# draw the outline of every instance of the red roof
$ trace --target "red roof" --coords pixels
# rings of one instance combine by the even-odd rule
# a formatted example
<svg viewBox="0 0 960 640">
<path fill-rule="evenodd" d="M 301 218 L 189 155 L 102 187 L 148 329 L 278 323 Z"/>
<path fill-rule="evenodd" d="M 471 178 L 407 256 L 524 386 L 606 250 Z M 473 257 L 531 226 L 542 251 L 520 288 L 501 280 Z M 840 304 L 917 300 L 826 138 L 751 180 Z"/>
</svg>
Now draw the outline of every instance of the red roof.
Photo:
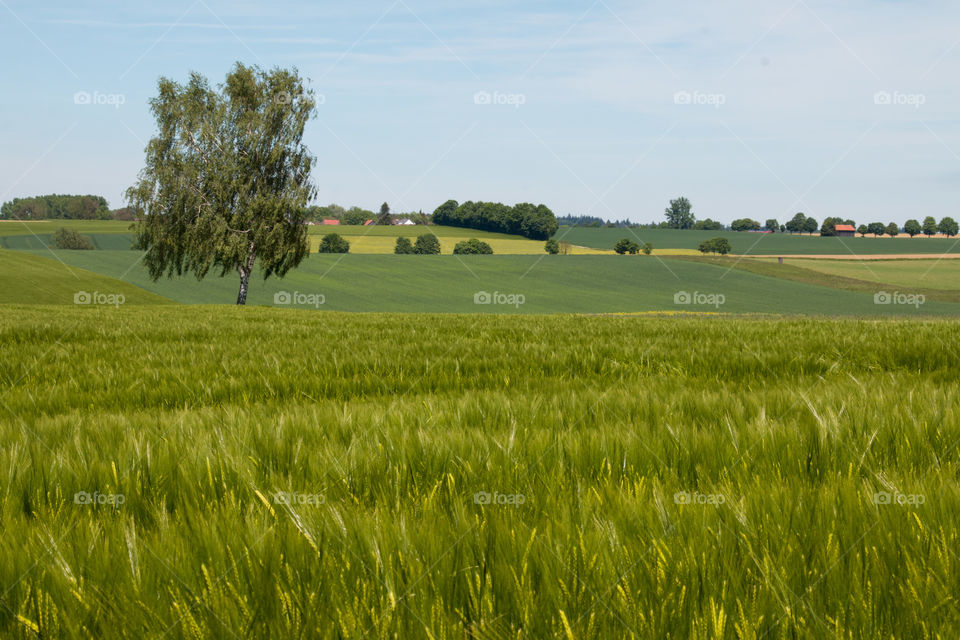
<svg viewBox="0 0 960 640">
<path fill-rule="evenodd" d="M 323 222 L 324 225 L 339 225 L 340 223 L 341 222 L 337 219 L 324 219 Z"/>
<path fill-rule="evenodd" d="M 838 224 L 834 226 L 836 231 L 850 231 L 855 232 L 856 230 L 853 225 L 842 224 Z"/>
<path fill-rule="evenodd" d="M 373 224 L 374 221 L 371 219 L 364 221 L 363 225 L 366 226 Z"/>
</svg>

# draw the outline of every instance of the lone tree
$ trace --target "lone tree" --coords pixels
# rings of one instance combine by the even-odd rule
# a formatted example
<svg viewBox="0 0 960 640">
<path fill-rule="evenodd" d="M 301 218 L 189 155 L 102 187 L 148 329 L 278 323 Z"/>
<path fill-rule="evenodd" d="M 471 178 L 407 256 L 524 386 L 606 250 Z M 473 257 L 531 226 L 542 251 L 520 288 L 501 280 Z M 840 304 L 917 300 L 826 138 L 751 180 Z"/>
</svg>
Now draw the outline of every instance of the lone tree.
<svg viewBox="0 0 960 640">
<path fill-rule="evenodd" d="M 392 220 L 388 203 L 384 202 L 381 206 L 379 214 L 377 218 L 377 225 L 386 225 L 388 226 L 392 224 Z"/>
<path fill-rule="evenodd" d="M 670 228 L 683 229 L 689 229 L 693 227 L 695 223 L 695 216 L 692 211 L 690 201 L 684 197 L 680 197 L 670 201 L 670 206 L 665 209 L 665 216 L 667 219 L 667 226 Z"/>
<path fill-rule="evenodd" d="M 195 71 L 185 85 L 162 77 L 158 84 L 158 95 L 149 102 L 159 130 L 146 146 L 146 164 L 136 184 L 125 193 L 130 205 L 142 219 L 135 233 L 135 247 L 147 251 L 143 260 L 153 280 L 192 271 L 201 280 L 212 267 L 219 268 L 221 276 L 235 269 L 241 278 L 237 304 L 245 304 L 250 276 L 258 260 L 265 276 L 283 276 L 309 253 L 305 224 L 306 204 L 316 193 L 309 177 L 315 159 L 302 142 L 305 123 L 316 113 L 312 91 L 305 89 L 296 69 L 263 70 L 237 63 L 216 91 Z"/>
</svg>

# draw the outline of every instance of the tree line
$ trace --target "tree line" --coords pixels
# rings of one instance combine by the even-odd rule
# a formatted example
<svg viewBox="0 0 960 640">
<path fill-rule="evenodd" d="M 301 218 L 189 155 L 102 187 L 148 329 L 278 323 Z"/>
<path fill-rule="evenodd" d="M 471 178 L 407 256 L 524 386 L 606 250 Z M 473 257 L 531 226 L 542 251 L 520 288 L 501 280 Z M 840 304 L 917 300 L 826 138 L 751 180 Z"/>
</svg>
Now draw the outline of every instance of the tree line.
<svg viewBox="0 0 960 640">
<path fill-rule="evenodd" d="M 528 238 L 538 240 L 546 240 L 558 230 L 559 224 L 556 217 L 550 209 L 543 204 L 537 205 L 522 203 L 510 206 L 501 203 L 468 201 L 460 204 L 455 200 L 448 200 L 433 211 L 432 220 L 434 224 L 521 235 Z"/>
<path fill-rule="evenodd" d="M 11 220 L 33 220 L 56 219 L 85 220 L 108 220 L 112 217 L 106 200 L 102 196 L 88 195 L 69 195 L 52 194 L 25 198 L 15 198 L 4 203 L 0 208 L 0 218 Z"/>
</svg>

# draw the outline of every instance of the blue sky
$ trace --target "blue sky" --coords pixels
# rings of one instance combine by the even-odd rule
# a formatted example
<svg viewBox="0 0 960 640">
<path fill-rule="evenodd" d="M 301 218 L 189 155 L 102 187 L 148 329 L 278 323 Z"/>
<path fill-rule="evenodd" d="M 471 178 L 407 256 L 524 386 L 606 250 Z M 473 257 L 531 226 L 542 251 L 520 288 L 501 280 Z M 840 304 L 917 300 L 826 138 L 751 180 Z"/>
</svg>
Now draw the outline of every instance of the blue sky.
<svg viewBox="0 0 960 640">
<path fill-rule="evenodd" d="M 544 202 L 556 212 L 658 222 L 670 197 L 688 196 L 699 218 L 789 218 L 794 212 L 900 222 L 910 217 L 960 215 L 960 86 L 960 4 L 943 1 L 704 1 L 641 3 L 615 0 L 455 3 L 409 0 L 366 2 L 224 2 L 189 0 L 154 3 L 1 1 L 0 200 L 49 192 L 102 194 L 116 207 L 142 164 L 144 146 L 155 128 L 146 105 L 161 74 L 182 81 L 192 69 L 219 83 L 236 60 L 265 67 L 296 66 L 323 100 L 305 138 L 319 161 L 314 175 L 321 203 L 431 211 L 445 199 Z M 75 104 L 78 91 L 92 96 L 91 104 Z"/>
</svg>

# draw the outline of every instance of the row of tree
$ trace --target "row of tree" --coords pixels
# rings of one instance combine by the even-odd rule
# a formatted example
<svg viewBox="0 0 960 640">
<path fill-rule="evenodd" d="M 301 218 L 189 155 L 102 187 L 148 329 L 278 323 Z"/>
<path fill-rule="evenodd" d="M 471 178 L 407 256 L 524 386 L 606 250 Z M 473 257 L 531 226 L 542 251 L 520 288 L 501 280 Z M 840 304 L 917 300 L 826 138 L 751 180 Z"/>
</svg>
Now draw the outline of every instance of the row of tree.
<svg viewBox="0 0 960 640">
<path fill-rule="evenodd" d="M 537 205 L 522 203 L 512 206 L 491 202 L 465 202 L 461 204 L 454 200 L 448 200 L 437 208 L 432 214 L 432 223 L 437 224 L 512 234 L 518 234 L 532 239 L 545 240 L 551 237 L 559 227 L 557 219 L 551 210 L 543 204 Z"/>
<path fill-rule="evenodd" d="M 305 209 L 304 219 L 308 221 L 321 221 L 327 219 L 339 220 L 343 225 L 362 225 L 369 220 L 375 220 L 378 225 L 390 225 L 398 217 L 405 217 L 418 224 L 426 224 L 430 223 L 430 216 L 421 212 L 399 213 L 392 213 L 389 204 L 384 202 L 377 213 L 354 205 L 348 209 L 334 203 L 324 206 L 311 205 Z"/>
<path fill-rule="evenodd" d="M 106 201 L 102 196 L 88 195 L 66 195 L 53 194 L 26 198 L 16 198 L 3 204 L 0 208 L 0 218 L 11 220 L 33 220 L 56 219 L 91 220 L 106 220 L 111 219 L 111 214 Z"/>
</svg>

